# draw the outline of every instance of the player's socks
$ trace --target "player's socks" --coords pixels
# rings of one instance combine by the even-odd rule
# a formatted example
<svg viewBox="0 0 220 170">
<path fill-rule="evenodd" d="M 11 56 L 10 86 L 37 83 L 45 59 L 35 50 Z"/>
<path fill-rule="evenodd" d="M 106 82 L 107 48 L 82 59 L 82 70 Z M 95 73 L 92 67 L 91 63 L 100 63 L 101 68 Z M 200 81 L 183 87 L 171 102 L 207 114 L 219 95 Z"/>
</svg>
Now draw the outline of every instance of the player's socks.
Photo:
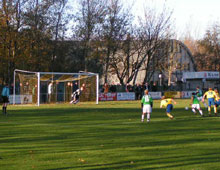
<svg viewBox="0 0 220 170">
<path fill-rule="evenodd" d="M 169 113 L 167 113 L 167 116 L 171 119 L 173 119 L 173 116 Z"/>
<path fill-rule="evenodd" d="M 211 113 L 211 106 L 208 107 L 208 112 Z"/>
<path fill-rule="evenodd" d="M 194 114 L 196 114 L 196 110 L 193 108 L 192 110 Z"/>
<path fill-rule="evenodd" d="M 147 122 L 151 121 L 150 120 L 150 113 L 147 113 Z"/>
<path fill-rule="evenodd" d="M 203 114 L 202 110 L 199 110 L 200 115 L 203 116 Z"/>
<path fill-rule="evenodd" d="M 3 113 L 6 114 L 6 107 L 3 107 Z"/>
<path fill-rule="evenodd" d="M 142 114 L 142 118 L 141 120 L 143 123 L 144 120 L 144 116 L 146 115 Z"/>
<path fill-rule="evenodd" d="M 2 107 L 2 112 L 4 115 L 4 107 Z"/>
<path fill-rule="evenodd" d="M 217 114 L 217 108 L 218 107 L 214 106 L 214 113 Z"/>
</svg>

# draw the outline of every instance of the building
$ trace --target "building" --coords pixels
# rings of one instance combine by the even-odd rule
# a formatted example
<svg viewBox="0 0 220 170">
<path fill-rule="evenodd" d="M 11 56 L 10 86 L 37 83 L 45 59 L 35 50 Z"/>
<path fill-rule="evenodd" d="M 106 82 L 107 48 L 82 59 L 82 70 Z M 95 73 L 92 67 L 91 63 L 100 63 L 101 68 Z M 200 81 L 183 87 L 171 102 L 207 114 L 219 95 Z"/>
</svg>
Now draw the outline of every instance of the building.
<svg viewBox="0 0 220 170">
<path fill-rule="evenodd" d="M 169 40 L 170 43 L 168 55 L 165 60 L 162 64 L 168 66 L 164 69 L 158 70 L 151 70 L 155 72 L 152 75 L 151 80 L 150 78 L 151 84 L 156 82 L 157 86 L 163 86 L 172 87 L 170 88 L 177 86 L 176 90 L 177 89 L 183 90 L 186 86 L 184 81 L 183 80 L 183 74 L 186 72 L 195 72 L 196 70 L 196 66 L 194 62 L 193 57 L 189 49 L 181 41 L 172 39 L 174 40 Z M 145 72 L 141 71 L 138 74 L 137 82 L 143 82 L 143 77 L 144 79 Z"/>
<path fill-rule="evenodd" d="M 172 39 L 173 40 L 164 41 L 164 45 L 163 49 L 158 48 L 158 49 L 155 55 L 157 55 L 154 60 L 151 60 L 150 67 L 146 75 L 145 64 L 147 63 L 142 63 L 142 67 L 138 72 L 135 78 L 130 83 L 130 84 L 134 84 L 138 83 L 140 84 L 148 82 L 148 84 L 153 85 L 153 84 L 167 89 L 168 87 L 171 88 L 175 87 L 175 86 L 181 89 L 185 87 L 183 80 L 183 73 L 186 72 L 192 72 L 196 71 L 196 67 L 194 63 L 193 57 L 189 49 L 180 41 Z M 108 75 L 108 79 L 110 84 L 117 84 L 120 82 L 119 81 L 116 75 L 109 73 Z M 159 64 L 158 60 L 159 58 L 160 62 Z M 123 68 L 123 64 L 121 68 L 122 70 Z M 138 54 L 135 55 L 138 56 Z M 159 65 L 160 63 L 161 67 Z M 103 80 L 100 81 L 103 82 Z"/>
<path fill-rule="evenodd" d="M 207 90 L 209 87 L 214 88 L 220 88 L 220 73 L 215 71 L 204 71 L 200 72 L 184 72 L 183 74 L 183 78 L 185 85 L 186 90 L 195 90 L 197 86 L 198 86 L 204 90 Z"/>
</svg>

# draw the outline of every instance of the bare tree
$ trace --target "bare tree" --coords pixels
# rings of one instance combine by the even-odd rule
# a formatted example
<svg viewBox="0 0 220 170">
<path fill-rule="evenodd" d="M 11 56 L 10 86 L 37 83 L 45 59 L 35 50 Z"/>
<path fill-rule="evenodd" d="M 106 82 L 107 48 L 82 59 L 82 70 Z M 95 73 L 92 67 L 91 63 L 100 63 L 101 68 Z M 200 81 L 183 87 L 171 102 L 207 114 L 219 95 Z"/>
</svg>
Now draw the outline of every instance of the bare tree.
<svg viewBox="0 0 220 170">
<path fill-rule="evenodd" d="M 105 14 L 106 14 L 106 0 L 80 0 L 79 2 L 79 6 L 78 11 L 75 17 L 75 21 L 76 21 L 75 25 L 73 28 L 73 32 L 75 32 L 74 39 L 79 41 L 81 44 L 81 48 L 83 48 L 84 68 L 85 71 L 89 71 L 88 67 L 90 63 L 89 63 L 93 52 L 92 43 L 97 40 L 99 40 L 99 33 L 101 29 L 101 23 L 103 22 Z"/>
<path fill-rule="evenodd" d="M 102 34 L 103 34 L 101 42 L 102 42 L 103 56 L 103 63 L 105 67 L 104 70 L 104 78 L 105 84 L 108 80 L 108 76 L 110 65 L 111 60 L 114 62 L 113 58 L 118 50 L 119 50 L 120 44 L 125 38 L 128 33 L 129 33 L 132 19 L 132 16 L 128 9 L 124 7 L 124 6 L 121 2 L 121 0 L 109 0 L 107 4 L 107 9 L 105 17 L 105 21 L 103 23 L 103 27 Z"/>
<path fill-rule="evenodd" d="M 128 34 L 126 39 L 120 41 L 120 44 L 118 44 L 119 48 L 111 57 L 110 64 L 110 73 L 115 74 L 119 80 L 122 85 L 124 85 L 132 81 L 138 68 L 140 67 L 139 62 L 139 54 L 137 54 L 139 49 L 134 48 L 137 47 L 136 41 L 132 35 Z"/>
<path fill-rule="evenodd" d="M 157 12 L 156 9 L 152 8 L 145 8 L 145 13 L 144 18 L 139 20 L 140 25 L 139 34 L 139 38 L 144 47 L 143 56 L 142 56 L 144 60 L 143 63 L 144 67 L 143 68 L 145 71 L 145 77 L 144 81 L 146 82 L 150 80 L 155 70 L 156 66 L 156 61 L 158 61 L 159 60 L 166 56 L 156 55 L 155 55 L 157 51 L 163 49 L 165 44 L 164 45 L 165 40 L 169 39 L 172 35 L 171 29 L 172 23 L 171 19 L 172 13 L 172 11 L 169 11 L 164 5 L 163 9 L 161 12 Z"/>
<path fill-rule="evenodd" d="M 163 11 L 158 14 L 155 9 L 145 8 L 145 17 L 139 19 L 139 25 L 135 25 L 135 26 L 132 30 L 130 26 L 131 31 L 127 33 L 126 39 L 122 39 L 118 45 L 119 49 L 115 51 L 114 55 L 111 56 L 111 61 L 110 66 L 112 74 L 116 74 L 121 84 L 126 84 L 131 82 L 135 83 L 139 71 L 145 71 L 145 80 L 143 81 L 148 81 L 151 77 L 157 65 L 158 60 L 160 60 L 161 55 L 156 55 L 157 51 L 163 49 L 165 40 L 169 39 L 171 35 L 170 33 L 171 19 L 172 12 L 170 12 L 164 7 Z"/>
<path fill-rule="evenodd" d="M 215 24 L 209 29 L 208 29 L 204 37 L 200 42 L 199 40 L 200 53 L 197 53 L 196 57 L 197 61 L 200 57 L 205 57 L 206 65 L 207 66 L 206 69 L 209 70 L 216 70 L 220 71 L 220 60 L 219 62 L 220 56 L 220 26 L 219 24 Z"/>
<path fill-rule="evenodd" d="M 53 43 L 52 56 L 51 71 L 54 71 L 55 67 L 54 63 L 56 58 L 58 41 L 59 40 L 60 42 L 64 40 L 64 36 L 66 35 L 62 33 L 65 32 L 67 23 L 68 23 L 70 19 L 69 18 L 67 13 L 66 12 L 67 1 L 69 0 L 57 0 L 52 2 L 54 3 L 52 4 L 49 12 L 51 17 L 50 16 L 51 29 L 53 33 Z"/>
</svg>

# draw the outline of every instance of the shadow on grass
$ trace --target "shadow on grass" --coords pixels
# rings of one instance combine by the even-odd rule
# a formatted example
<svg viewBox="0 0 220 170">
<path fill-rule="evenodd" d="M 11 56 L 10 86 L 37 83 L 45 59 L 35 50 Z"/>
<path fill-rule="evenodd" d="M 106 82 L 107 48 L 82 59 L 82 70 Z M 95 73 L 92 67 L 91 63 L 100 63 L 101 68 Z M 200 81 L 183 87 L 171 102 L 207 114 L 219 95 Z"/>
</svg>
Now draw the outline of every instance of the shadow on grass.
<svg viewBox="0 0 220 170">
<path fill-rule="evenodd" d="M 202 154 L 200 155 L 194 155 L 190 157 L 186 155 L 180 156 L 175 156 L 171 157 L 169 156 L 164 158 L 146 159 L 139 160 L 141 159 L 139 159 L 131 161 L 123 161 L 112 163 L 100 164 L 86 165 L 86 163 L 82 163 L 82 165 L 77 166 L 73 166 L 58 168 L 46 169 L 49 170 L 64 170 L 75 169 L 98 170 L 102 170 L 123 169 L 135 169 L 150 170 L 163 169 L 178 168 L 190 166 L 200 166 L 203 164 L 215 163 L 219 162 L 217 158 L 220 155 L 214 154 Z"/>
</svg>

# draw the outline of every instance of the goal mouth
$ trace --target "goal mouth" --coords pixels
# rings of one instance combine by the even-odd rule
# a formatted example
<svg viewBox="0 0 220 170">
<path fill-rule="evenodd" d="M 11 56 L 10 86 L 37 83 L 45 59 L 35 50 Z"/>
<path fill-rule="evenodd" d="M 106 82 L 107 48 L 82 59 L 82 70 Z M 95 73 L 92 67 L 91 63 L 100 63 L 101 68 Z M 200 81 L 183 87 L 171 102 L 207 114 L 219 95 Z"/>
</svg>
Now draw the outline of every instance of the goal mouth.
<svg viewBox="0 0 220 170">
<path fill-rule="evenodd" d="M 13 104 L 19 104 L 23 105 L 28 104 L 34 104 L 39 106 L 40 104 L 61 103 L 69 103 L 72 99 L 72 93 L 78 89 L 82 89 L 82 92 L 80 96 L 80 102 L 84 102 L 93 101 L 98 104 L 99 79 L 99 75 L 96 73 L 81 72 L 79 73 L 72 73 L 50 72 L 34 72 L 16 69 L 14 72 L 14 81 L 13 100 Z"/>
</svg>

